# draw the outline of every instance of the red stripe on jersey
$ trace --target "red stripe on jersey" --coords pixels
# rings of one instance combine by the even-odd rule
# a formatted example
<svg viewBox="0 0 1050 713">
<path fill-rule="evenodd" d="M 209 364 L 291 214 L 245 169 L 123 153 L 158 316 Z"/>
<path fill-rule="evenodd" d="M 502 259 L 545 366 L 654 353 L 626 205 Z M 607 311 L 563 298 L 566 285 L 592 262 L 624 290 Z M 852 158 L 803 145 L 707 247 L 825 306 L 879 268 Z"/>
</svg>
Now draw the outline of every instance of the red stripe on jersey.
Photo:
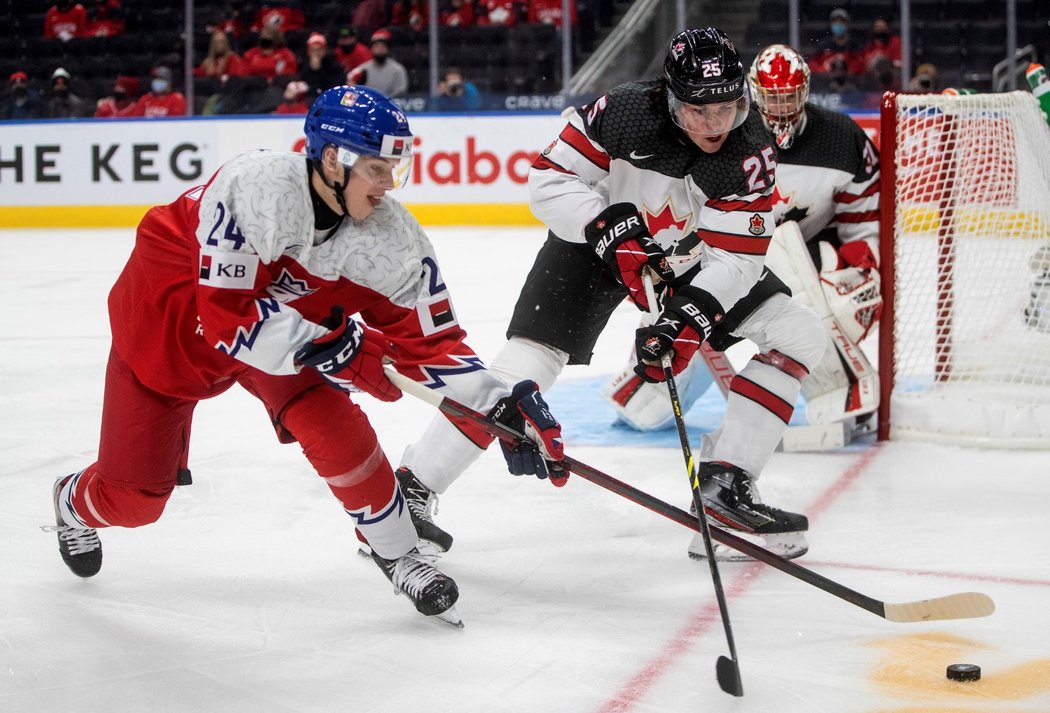
<svg viewBox="0 0 1050 713">
<path fill-rule="evenodd" d="M 786 424 L 790 421 L 793 411 L 793 405 L 754 382 L 738 375 L 730 383 L 730 391 L 750 400 L 763 407 Z"/>
<path fill-rule="evenodd" d="M 571 175 L 575 175 L 573 172 L 568 170 L 554 162 L 545 156 L 539 155 L 532 165 L 532 168 L 540 170 L 552 170 Z"/>
<path fill-rule="evenodd" d="M 707 201 L 706 205 L 714 209 L 726 212 L 738 211 L 759 212 L 767 212 L 772 210 L 773 202 L 773 195 L 767 195 L 761 196 L 752 201 L 740 200 L 733 200 L 711 199 Z"/>
<path fill-rule="evenodd" d="M 704 242 L 712 247 L 736 253 L 752 255 L 765 255 L 767 251 L 771 238 L 767 237 L 747 237 L 736 234 L 731 234 L 705 230 L 698 230 L 697 234 Z"/>
<path fill-rule="evenodd" d="M 586 136 L 578 129 L 569 123 L 563 130 L 560 135 L 560 139 L 565 142 L 598 167 L 604 171 L 609 171 L 610 159 L 608 155 L 596 148 Z"/>
<path fill-rule="evenodd" d="M 861 194 L 855 194 L 844 192 L 834 193 L 833 198 L 836 202 L 846 204 L 855 202 L 872 196 L 878 193 L 880 189 L 880 185 L 879 181 L 874 181 Z"/>
<path fill-rule="evenodd" d="M 868 211 L 853 213 L 840 213 L 835 216 L 835 222 L 840 223 L 847 223 L 851 224 L 875 221 L 879 219 L 879 210 Z"/>
</svg>

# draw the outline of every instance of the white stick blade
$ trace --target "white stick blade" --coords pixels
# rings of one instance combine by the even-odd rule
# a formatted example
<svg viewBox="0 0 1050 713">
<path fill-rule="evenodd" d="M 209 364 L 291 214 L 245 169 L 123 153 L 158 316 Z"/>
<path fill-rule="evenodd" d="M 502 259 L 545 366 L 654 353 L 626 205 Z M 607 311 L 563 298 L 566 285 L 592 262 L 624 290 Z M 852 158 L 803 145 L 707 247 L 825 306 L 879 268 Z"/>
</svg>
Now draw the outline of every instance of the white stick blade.
<svg viewBox="0 0 1050 713">
<path fill-rule="evenodd" d="M 967 592 L 937 598 L 897 604 L 884 604 L 885 618 L 890 621 L 901 623 L 986 617 L 995 612 L 995 605 L 992 599 L 985 594 L 974 592 Z"/>
</svg>

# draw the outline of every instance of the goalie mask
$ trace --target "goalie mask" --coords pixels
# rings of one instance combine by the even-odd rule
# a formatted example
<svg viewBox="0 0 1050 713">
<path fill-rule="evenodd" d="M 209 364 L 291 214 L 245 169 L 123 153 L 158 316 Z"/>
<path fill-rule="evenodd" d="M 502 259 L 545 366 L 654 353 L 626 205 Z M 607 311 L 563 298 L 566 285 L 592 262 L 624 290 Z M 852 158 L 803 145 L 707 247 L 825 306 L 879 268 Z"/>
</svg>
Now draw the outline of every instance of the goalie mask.
<svg viewBox="0 0 1050 713">
<path fill-rule="evenodd" d="M 350 85 L 333 87 L 325 91 L 315 100 L 306 117 L 304 127 L 306 139 L 305 153 L 312 161 L 320 161 L 325 148 L 331 145 L 337 149 L 338 160 L 348 172 L 356 168 L 361 157 L 377 157 L 387 160 L 395 189 L 407 183 L 411 167 L 413 140 L 406 117 L 394 103 L 380 92 L 367 87 Z"/>
<path fill-rule="evenodd" d="M 766 126 L 774 135 L 778 148 L 789 149 L 796 135 L 801 132 L 805 121 L 805 104 L 808 99 L 810 83 L 810 71 L 802 55 L 786 45 L 775 44 L 767 47 L 758 54 L 749 70 L 748 81 L 755 104 Z"/>
<path fill-rule="evenodd" d="M 667 89 L 669 112 L 674 123 L 691 136 L 718 136 L 738 127 L 746 120 L 750 104 L 749 96 L 739 55 L 727 35 L 719 29 L 710 28 L 686 30 L 672 39 L 664 64 L 664 78 Z"/>
</svg>

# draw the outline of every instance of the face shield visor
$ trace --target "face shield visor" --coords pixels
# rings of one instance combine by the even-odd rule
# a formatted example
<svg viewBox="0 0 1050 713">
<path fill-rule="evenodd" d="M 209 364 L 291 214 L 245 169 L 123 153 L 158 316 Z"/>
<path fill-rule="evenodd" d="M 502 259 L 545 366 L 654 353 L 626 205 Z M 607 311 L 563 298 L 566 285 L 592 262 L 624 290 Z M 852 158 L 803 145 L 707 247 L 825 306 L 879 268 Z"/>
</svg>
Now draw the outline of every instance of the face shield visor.
<svg viewBox="0 0 1050 713">
<path fill-rule="evenodd" d="M 412 162 L 412 144 L 413 140 L 411 136 L 394 136 L 388 135 L 383 137 L 383 143 L 380 155 L 361 154 L 344 147 L 337 147 L 337 158 L 339 162 L 361 178 L 376 186 L 382 186 L 388 189 L 402 188 L 406 185 L 410 177 Z"/>
<path fill-rule="evenodd" d="M 742 125 L 747 117 L 750 104 L 749 94 L 746 84 L 742 88 L 741 96 L 736 99 L 717 103 L 692 104 L 680 101 L 673 93 L 668 92 L 668 105 L 670 114 L 675 124 L 690 136 L 705 137 L 715 137 L 726 133 Z"/>
</svg>

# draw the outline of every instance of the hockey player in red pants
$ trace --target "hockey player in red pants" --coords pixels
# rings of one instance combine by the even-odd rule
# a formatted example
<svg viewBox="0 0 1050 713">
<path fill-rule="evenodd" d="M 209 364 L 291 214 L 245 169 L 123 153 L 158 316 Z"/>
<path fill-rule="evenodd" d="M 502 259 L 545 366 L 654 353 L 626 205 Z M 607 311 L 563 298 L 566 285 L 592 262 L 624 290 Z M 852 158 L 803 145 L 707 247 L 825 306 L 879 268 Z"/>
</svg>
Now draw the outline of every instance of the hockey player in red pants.
<svg viewBox="0 0 1050 713">
<path fill-rule="evenodd" d="M 346 86 L 329 89 L 316 100 L 305 122 L 306 155 L 260 151 L 240 155 L 222 166 L 206 185 L 191 189 L 170 204 L 150 210 L 138 227 L 135 247 L 109 298 L 113 344 L 107 369 L 98 461 L 54 484 L 59 552 L 72 571 L 83 578 L 95 575 L 102 565 L 100 527 L 139 527 L 158 520 L 186 462 L 192 415 L 197 403 L 239 384 L 264 403 L 281 443 L 296 443 L 346 511 L 379 568 L 421 613 L 456 623 L 457 584 L 421 555 L 404 497 L 366 415 L 347 394 L 358 390 L 389 402 L 402 396 L 383 372 L 388 361 L 402 374 L 498 418 L 534 439 L 505 450 L 512 473 L 555 475 L 561 455 L 560 430 L 532 382 L 521 382 L 512 389 L 488 370 L 464 340 L 431 245 L 416 220 L 386 193 L 406 181 L 413 139 L 402 111 L 380 93 L 364 87 Z"/>
</svg>

